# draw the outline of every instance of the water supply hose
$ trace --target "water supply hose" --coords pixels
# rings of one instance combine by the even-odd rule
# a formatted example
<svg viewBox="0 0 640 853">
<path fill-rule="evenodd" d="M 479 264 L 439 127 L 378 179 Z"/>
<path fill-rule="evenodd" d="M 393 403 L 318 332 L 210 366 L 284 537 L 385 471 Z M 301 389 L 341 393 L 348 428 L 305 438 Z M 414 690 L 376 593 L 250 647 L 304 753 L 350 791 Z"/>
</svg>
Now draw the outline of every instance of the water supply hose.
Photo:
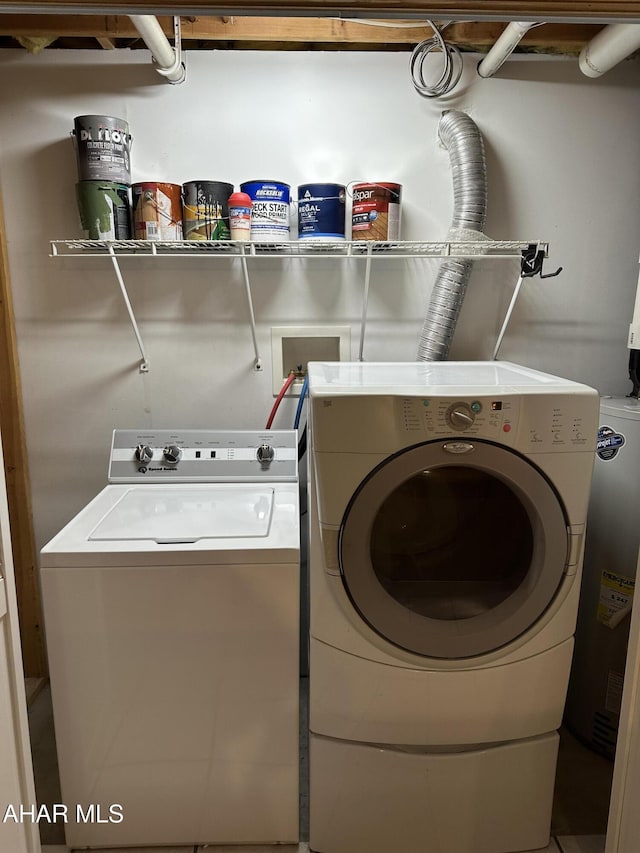
<svg viewBox="0 0 640 853">
<path fill-rule="evenodd" d="M 294 381 L 296 377 L 295 372 L 290 372 L 281 389 L 274 403 L 267 421 L 265 429 L 271 429 L 275 417 L 281 402 L 290 386 Z"/>
<path fill-rule="evenodd" d="M 486 167 L 483 140 L 477 125 L 465 112 L 453 110 L 443 112 L 438 129 L 439 139 L 449 152 L 453 180 L 454 202 L 453 217 L 448 239 L 472 241 L 487 239 L 483 232 L 486 217 L 487 197 Z M 472 268 L 473 261 L 448 261 L 441 264 L 431 295 L 418 346 L 417 358 L 421 361 L 446 360 Z"/>
<path fill-rule="evenodd" d="M 294 429 L 298 429 L 300 423 L 304 402 L 308 389 L 309 380 L 308 373 L 305 373 L 303 384 L 301 389 L 298 403 L 295 415 L 293 427 Z"/>
</svg>

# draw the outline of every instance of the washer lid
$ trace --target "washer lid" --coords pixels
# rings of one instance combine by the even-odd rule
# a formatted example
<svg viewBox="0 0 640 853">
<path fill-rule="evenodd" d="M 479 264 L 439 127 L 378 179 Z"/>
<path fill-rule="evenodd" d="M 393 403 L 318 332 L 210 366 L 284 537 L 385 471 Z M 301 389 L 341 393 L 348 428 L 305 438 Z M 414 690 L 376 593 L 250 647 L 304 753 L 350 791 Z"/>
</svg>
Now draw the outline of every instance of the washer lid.
<svg viewBox="0 0 640 853">
<path fill-rule="evenodd" d="M 189 487 L 166 489 L 157 485 L 153 488 L 131 488 L 126 491 L 87 536 L 90 541 L 121 542 L 143 540 L 159 543 L 191 543 L 206 539 L 251 538 L 263 538 L 269 535 L 273 511 L 274 488 L 234 488 L 210 486 L 206 489 Z"/>
</svg>

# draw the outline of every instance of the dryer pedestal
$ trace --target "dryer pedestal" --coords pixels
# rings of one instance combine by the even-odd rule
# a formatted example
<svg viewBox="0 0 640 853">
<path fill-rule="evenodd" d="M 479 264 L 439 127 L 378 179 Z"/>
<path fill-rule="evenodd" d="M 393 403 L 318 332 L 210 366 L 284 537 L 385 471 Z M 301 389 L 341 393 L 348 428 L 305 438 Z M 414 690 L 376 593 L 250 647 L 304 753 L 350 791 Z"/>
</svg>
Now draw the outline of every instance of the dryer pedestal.
<svg viewBox="0 0 640 853">
<path fill-rule="evenodd" d="M 310 802 L 310 849 L 316 853 L 426 853 L 510 853 L 534 850 L 548 846 L 556 762 L 559 736 L 555 733 L 480 749 L 455 752 L 425 752 L 417 749 L 368 745 L 310 735 Z"/>
</svg>

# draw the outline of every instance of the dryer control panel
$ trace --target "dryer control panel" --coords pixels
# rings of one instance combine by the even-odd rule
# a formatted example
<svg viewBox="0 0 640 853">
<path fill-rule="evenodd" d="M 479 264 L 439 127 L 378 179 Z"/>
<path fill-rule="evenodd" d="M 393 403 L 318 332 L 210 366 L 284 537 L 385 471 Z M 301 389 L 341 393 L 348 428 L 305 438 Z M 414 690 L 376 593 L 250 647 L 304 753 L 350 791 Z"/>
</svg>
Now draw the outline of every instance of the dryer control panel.
<svg viewBox="0 0 640 853">
<path fill-rule="evenodd" d="M 526 454 L 594 450 L 597 436 L 598 393 L 587 388 L 585 393 L 519 393 L 498 388 L 491 393 L 457 389 L 458 393 L 425 393 L 418 395 L 348 395 L 311 397 L 311 440 L 314 451 L 353 453 L 393 453 L 410 445 L 433 440 L 454 438 L 487 440 Z"/>
<path fill-rule="evenodd" d="M 113 430 L 108 477 L 109 483 L 148 482 L 292 482 L 297 480 L 297 430 L 234 431 L 223 430 Z"/>
<path fill-rule="evenodd" d="M 511 432 L 515 433 L 518 421 L 519 411 L 518 402 L 508 397 L 498 398 L 473 397 L 456 399 L 437 397 L 406 397 L 400 399 L 401 417 L 405 431 L 426 433 L 435 437 L 445 437 L 453 434 L 465 434 L 498 440 L 502 443 L 507 443 Z"/>
<path fill-rule="evenodd" d="M 558 450 L 589 450 L 593 448 L 594 434 L 592 419 L 593 399 L 587 396 L 531 395 L 504 395 L 489 397 L 466 397 L 458 399 L 435 397 L 405 397 L 400 400 L 402 426 L 405 432 L 419 432 L 436 437 L 446 437 L 452 433 L 487 439 L 531 453 Z"/>
<path fill-rule="evenodd" d="M 547 452 L 557 450 L 591 450 L 594 446 L 593 410 L 593 396 L 569 395 L 564 398 L 559 395 L 502 395 L 454 398 L 449 397 L 410 397 L 398 398 L 398 414 L 404 432 L 444 438 L 452 434 L 478 437 L 508 446 L 516 446 L 524 452 Z"/>
</svg>

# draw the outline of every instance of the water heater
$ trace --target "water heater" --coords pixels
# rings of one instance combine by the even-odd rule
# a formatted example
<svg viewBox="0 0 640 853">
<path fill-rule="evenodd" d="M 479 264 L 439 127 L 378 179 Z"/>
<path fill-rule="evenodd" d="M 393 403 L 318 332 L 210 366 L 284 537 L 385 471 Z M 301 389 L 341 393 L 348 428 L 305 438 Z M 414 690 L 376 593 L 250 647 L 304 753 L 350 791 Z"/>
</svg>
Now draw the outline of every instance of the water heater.
<svg viewBox="0 0 640 853">
<path fill-rule="evenodd" d="M 613 759 L 615 755 L 631 611 L 640 538 L 640 400 L 633 398 L 605 398 L 601 400 L 599 436 L 588 516 L 581 597 L 575 639 L 575 648 L 565 714 L 565 720 L 570 730 L 595 750 Z"/>
</svg>

